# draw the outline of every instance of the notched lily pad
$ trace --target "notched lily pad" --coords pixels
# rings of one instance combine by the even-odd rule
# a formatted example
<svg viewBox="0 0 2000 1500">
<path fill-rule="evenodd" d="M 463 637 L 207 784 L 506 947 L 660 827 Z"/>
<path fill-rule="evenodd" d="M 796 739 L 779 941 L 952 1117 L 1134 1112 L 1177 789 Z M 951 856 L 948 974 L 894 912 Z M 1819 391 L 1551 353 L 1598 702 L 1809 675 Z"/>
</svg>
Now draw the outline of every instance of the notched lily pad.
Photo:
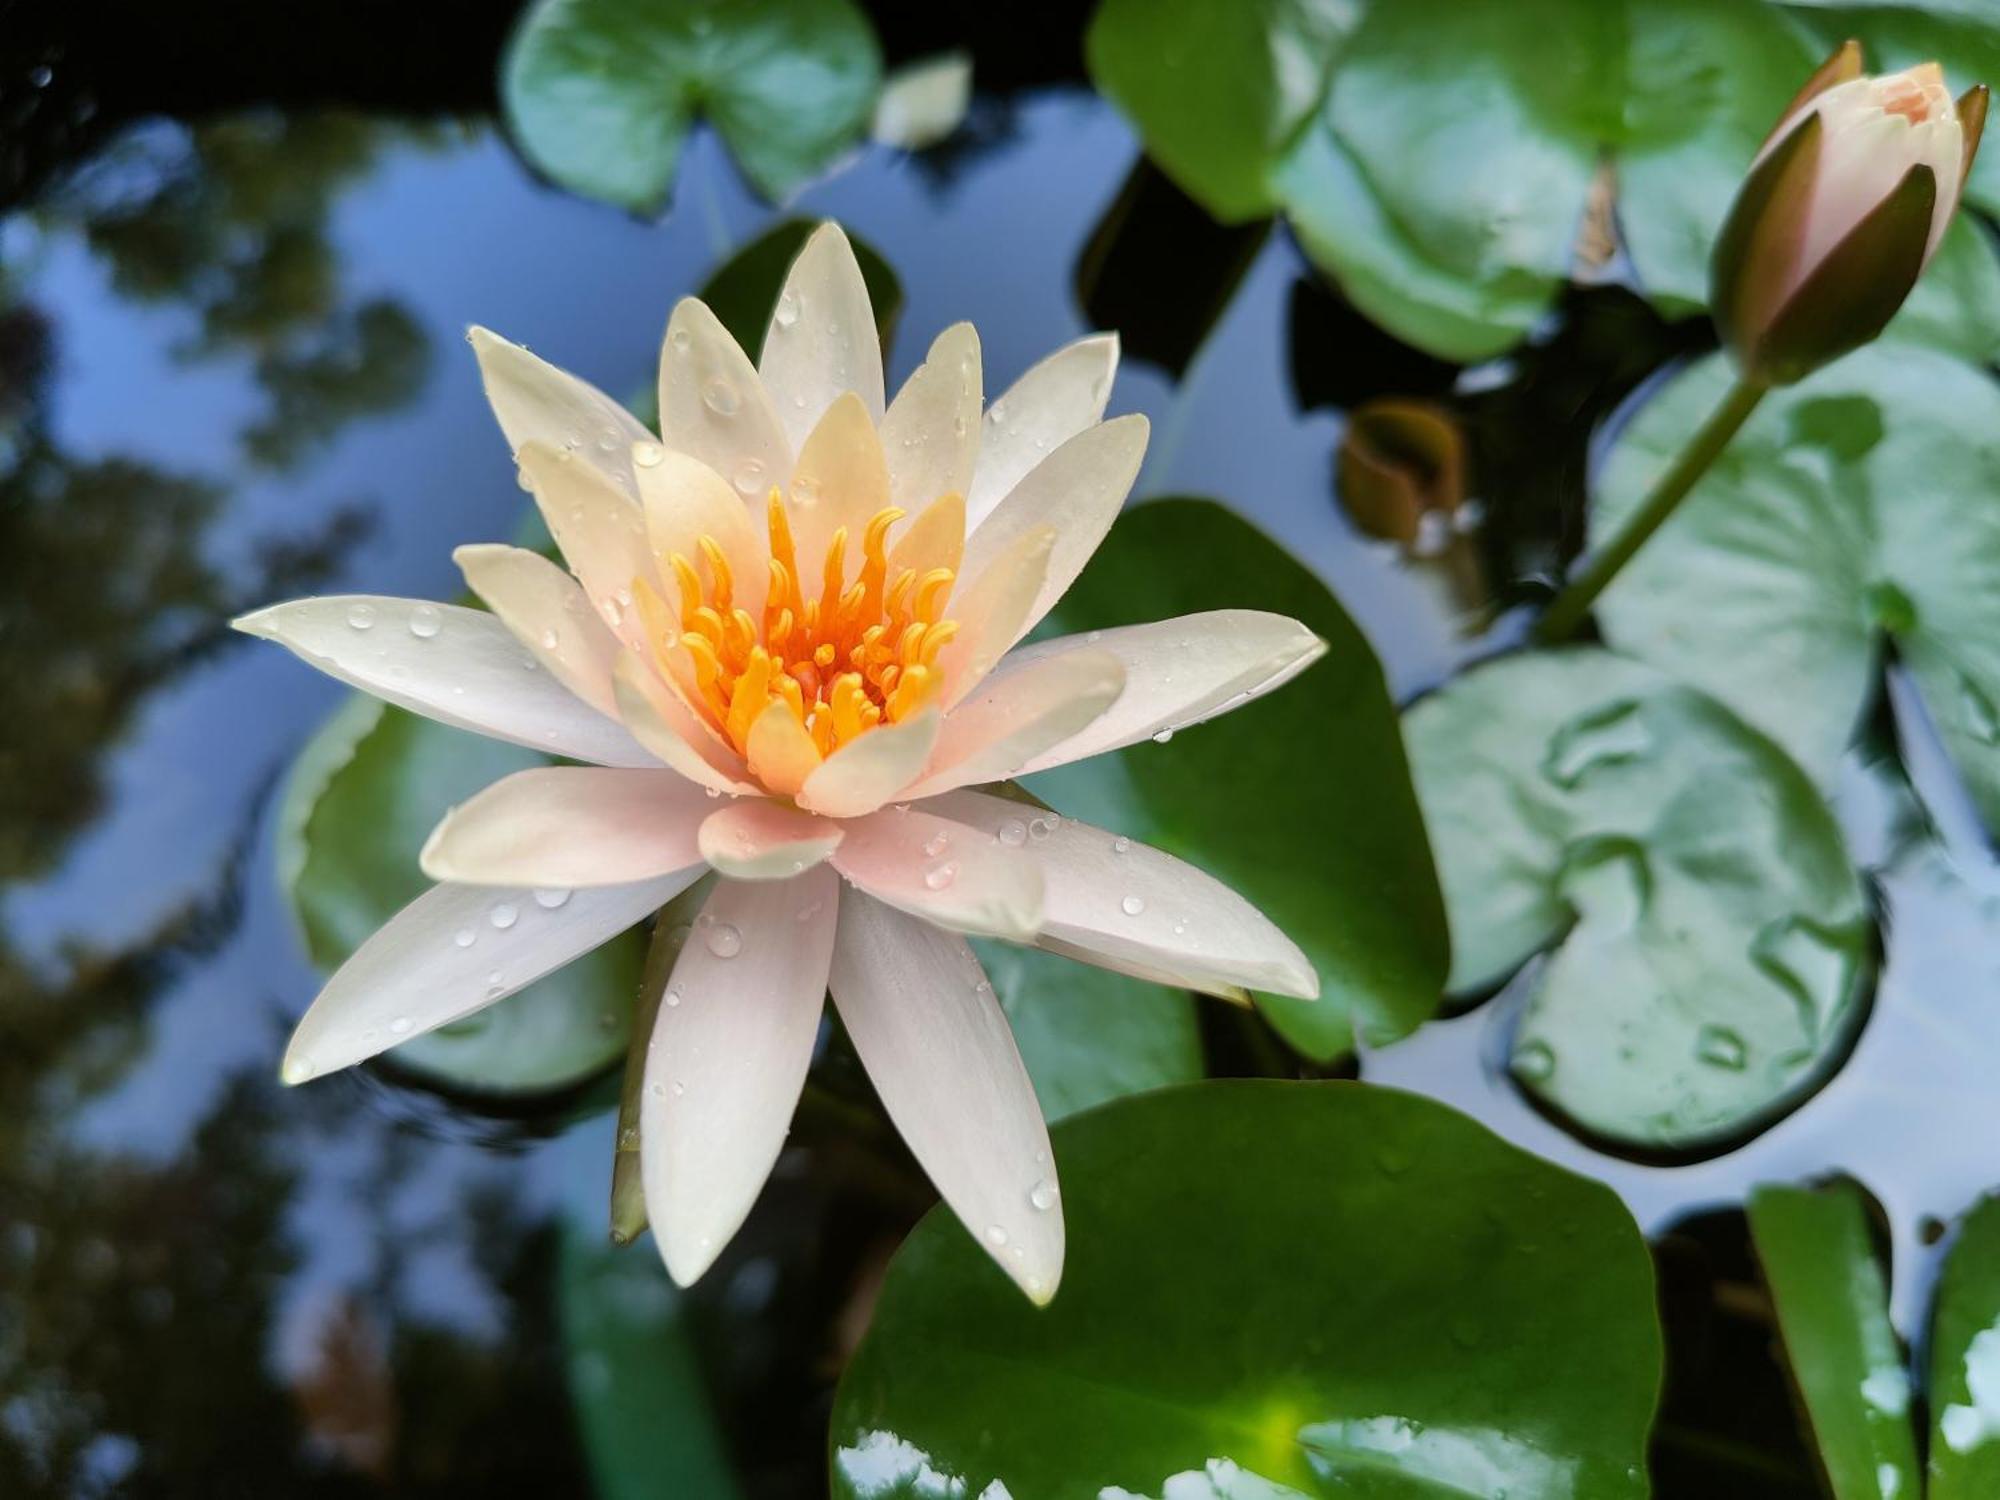
<svg viewBox="0 0 2000 1500">
<path fill-rule="evenodd" d="M 862 135 L 873 109 L 882 71 L 879 48 L 867 17 L 848 0 L 539 0 L 519 22 L 502 65 L 501 93 L 506 119 L 523 152 L 535 166 L 571 190 L 643 214 L 661 209 L 671 193 L 683 148 L 697 116 L 711 122 L 754 187 L 775 200 L 823 169 Z"/>
<path fill-rule="evenodd" d="M 1049 1308 L 1030 1307 L 946 1212 L 932 1211 L 892 1262 L 871 1329 L 838 1389 L 831 1432 L 833 1494 L 844 1500 L 927 1494 L 1073 1500 L 1150 1497 L 1510 1496 L 1510 1500 L 1639 1500 L 1661 1362 L 1649 1256 L 1631 1217 L 1608 1188 L 1549 1166 L 1427 1098 L 1352 1083 L 1207 1082 L 1120 1101 L 1056 1125 L 1050 1139 L 1062 1173 L 1069 1251 L 1062 1286 Z"/>
<path fill-rule="evenodd" d="M 1168 745 L 1144 744 L 1029 777 L 1031 789 L 1058 809 L 1186 858 L 1240 892 L 1296 941 L 1319 970 L 1323 990 L 1317 1002 L 1260 995 L 1259 1006 L 1295 1049 L 1327 1061 L 1351 1051 L 1356 1031 L 1377 1044 L 1408 1034 L 1435 1012 L 1447 963 L 1443 908 L 1383 673 L 1365 638 L 1318 579 L 1262 532 L 1212 501 L 1172 498 L 1128 509 L 1042 628 L 1044 635 L 1062 635 L 1224 608 L 1258 608 L 1296 617 L 1330 643 L 1325 657 L 1275 693 L 1174 736 Z"/>
<path fill-rule="evenodd" d="M 532 751 L 459 731 L 356 694 L 320 729 L 295 762 L 278 811 L 279 877 L 314 963 L 329 974 L 394 913 L 430 886 L 417 861 L 425 837 L 449 807 L 503 776 L 550 761 Z M 644 943 L 629 933 L 465 1020 L 405 1042 L 389 1055 L 395 1065 L 446 1086 L 486 1095 L 567 1089 L 603 1071 L 625 1053 Z"/>
<path fill-rule="evenodd" d="M 1639 1149 L 1686 1150 L 1716 1144 L 1775 1118 L 1813 1089 L 1842 1057 L 1864 1011 L 1873 971 L 1873 927 L 1839 829 L 1810 780 L 1774 745 L 1715 701 L 1640 664 L 1592 648 L 1503 658 L 1466 674 L 1408 710 L 1404 723 L 1419 798 L 1437 853 L 1453 940 L 1452 991 L 1473 995 L 1499 984 L 1544 950 L 1553 950 L 1532 970 L 1511 1059 L 1514 1075 L 1536 1099 L 1595 1134 Z"/>
<path fill-rule="evenodd" d="M 1880 345 L 1858 352 L 1766 400 L 1671 519 L 1604 594 L 1597 617 L 1610 643 L 1706 690 L 1780 743 L 1825 787 L 1877 690 L 1882 654 L 1891 647 L 1906 668 L 1990 828 L 2000 828 L 2000 510 L 1999 387 L 1982 371 L 1924 350 Z M 1620 526 L 1685 437 L 1721 397 L 1729 371 L 1712 359 L 1681 374 L 1638 414 L 1615 443 L 1595 498 L 1592 531 L 1605 536 Z"/>
</svg>

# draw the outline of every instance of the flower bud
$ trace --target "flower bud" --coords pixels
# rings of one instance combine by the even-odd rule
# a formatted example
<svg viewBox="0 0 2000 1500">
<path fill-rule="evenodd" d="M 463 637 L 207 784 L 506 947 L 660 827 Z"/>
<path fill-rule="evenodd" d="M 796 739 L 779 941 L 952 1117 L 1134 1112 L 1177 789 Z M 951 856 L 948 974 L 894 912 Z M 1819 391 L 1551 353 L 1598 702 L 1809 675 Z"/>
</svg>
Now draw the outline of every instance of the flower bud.
<svg viewBox="0 0 2000 1500">
<path fill-rule="evenodd" d="M 1748 379 L 1765 384 L 1787 384 L 1876 337 L 1899 309 L 1947 231 L 1976 149 L 1986 110 L 1987 89 L 1977 85 L 1954 104 L 1934 61 L 1881 77 L 1862 75 L 1860 48 L 1850 40 L 1809 79 L 1753 162 L 1718 238 L 1712 265 L 1712 308 L 1723 339 Z"/>
</svg>

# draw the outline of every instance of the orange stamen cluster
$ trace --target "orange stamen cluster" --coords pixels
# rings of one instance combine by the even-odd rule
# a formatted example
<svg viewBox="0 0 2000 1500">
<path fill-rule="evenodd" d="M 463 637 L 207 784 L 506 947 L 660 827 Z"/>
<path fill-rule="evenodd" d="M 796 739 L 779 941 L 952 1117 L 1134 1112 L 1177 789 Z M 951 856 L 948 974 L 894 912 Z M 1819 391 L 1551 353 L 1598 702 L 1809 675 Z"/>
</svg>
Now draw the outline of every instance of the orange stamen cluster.
<svg viewBox="0 0 2000 1500">
<path fill-rule="evenodd" d="M 739 751 L 747 751 L 751 727 L 772 701 L 785 702 L 823 756 L 879 724 L 899 722 L 932 701 L 940 685 L 937 657 L 960 627 L 940 616 L 954 580 L 954 570 L 900 568 L 891 578 L 886 534 L 906 513 L 888 506 L 869 519 L 859 539 L 861 562 L 855 581 L 846 582 L 847 552 L 852 541 L 845 526 L 833 532 L 817 575 L 818 592 L 808 599 L 782 497 L 774 488 L 769 499 L 770 579 L 761 621 L 735 602 L 735 580 L 721 548 L 707 535 L 697 539 L 698 559 L 675 553 L 667 559 L 682 601 L 676 628 L 664 602 L 641 580 L 635 590 L 649 636 L 668 663 L 677 650 L 691 660 L 694 683 L 715 724 Z"/>
</svg>

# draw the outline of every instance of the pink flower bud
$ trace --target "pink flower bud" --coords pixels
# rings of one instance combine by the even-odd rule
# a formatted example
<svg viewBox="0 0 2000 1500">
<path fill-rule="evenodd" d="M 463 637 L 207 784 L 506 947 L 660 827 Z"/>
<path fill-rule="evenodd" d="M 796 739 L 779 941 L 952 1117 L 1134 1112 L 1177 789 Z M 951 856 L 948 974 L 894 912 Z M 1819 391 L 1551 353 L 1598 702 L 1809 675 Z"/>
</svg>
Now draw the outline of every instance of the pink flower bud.
<svg viewBox="0 0 2000 1500">
<path fill-rule="evenodd" d="M 1771 384 L 1788 383 L 1876 337 L 1903 302 L 1939 245 L 1957 206 L 1984 119 L 1987 90 L 1978 85 L 1953 103 L 1937 63 L 1928 62 L 1892 75 L 1865 76 L 1858 45 L 1849 41 L 1810 79 L 1754 160 L 1717 241 L 1712 270 L 1712 302 L 1720 332 L 1748 378 Z"/>
</svg>

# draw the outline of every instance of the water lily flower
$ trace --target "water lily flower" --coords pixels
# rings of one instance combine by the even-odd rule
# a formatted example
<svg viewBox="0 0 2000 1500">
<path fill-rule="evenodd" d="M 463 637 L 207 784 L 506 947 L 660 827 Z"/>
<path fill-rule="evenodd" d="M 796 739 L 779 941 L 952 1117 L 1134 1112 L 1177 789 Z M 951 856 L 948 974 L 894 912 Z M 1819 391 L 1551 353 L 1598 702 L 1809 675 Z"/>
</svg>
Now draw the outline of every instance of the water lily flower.
<svg viewBox="0 0 2000 1500">
<path fill-rule="evenodd" d="M 1985 85 L 1971 88 L 1954 103 L 1934 61 L 1883 76 L 1863 76 L 1861 49 L 1850 40 L 1811 77 L 1756 158 L 1716 243 L 1711 301 L 1723 338 L 1748 378 L 1764 385 L 1789 383 L 1877 336 L 1904 301 L 1943 240 L 1976 152 L 1988 104 Z"/>
<path fill-rule="evenodd" d="M 661 353 L 658 437 L 593 387 L 481 329 L 470 335 L 493 407 L 566 565 L 509 545 L 468 545 L 454 555 L 487 610 L 381 597 L 310 598 L 267 608 L 236 622 L 347 682 L 416 713 L 582 763 L 510 775 L 448 814 L 421 854 L 435 886 L 389 921 L 333 976 L 295 1029 L 283 1070 L 292 1083 L 346 1066 L 491 1004 L 637 923 L 712 870 L 718 878 L 666 982 L 645 1064 L 639 1128 L 645 1205 L 669 1272 L 684 1285 L 702 1274 L 745 1218 L 787 1135 L 828 991 L 886 1109 L 944 1199 L 1031 1299 L 1054 1295 L 1064 1247 L 1057 1175 L 1040 1111 L 1005 1018 L 965 935 L 1030 944 L 1113 970 L 1239 1000 L 1251 989 L 1312 998 L 1319 979 L 1300 950 L 1245 900 L 1184 861 L 981 786 L 1160 737 L 1276 688 L 1318 658 L 1325 644 L 1292 618 L 1238 609 L 1019 645 L 1073 581 L 1109 529 L 1138 471 L 1148 429 L 1143 416 L 1102 419 L 1117 354 L 1114 338 L 1086 337 L 1038 363 L 983 414 L 980 345 L 970 325 L 949 327 L 889 403 L 870 299 L 846 237 L 830 224 L 809 238 L 780 293 L 757 366 L 698 299 L 675 307 Z"/>
</svg>

